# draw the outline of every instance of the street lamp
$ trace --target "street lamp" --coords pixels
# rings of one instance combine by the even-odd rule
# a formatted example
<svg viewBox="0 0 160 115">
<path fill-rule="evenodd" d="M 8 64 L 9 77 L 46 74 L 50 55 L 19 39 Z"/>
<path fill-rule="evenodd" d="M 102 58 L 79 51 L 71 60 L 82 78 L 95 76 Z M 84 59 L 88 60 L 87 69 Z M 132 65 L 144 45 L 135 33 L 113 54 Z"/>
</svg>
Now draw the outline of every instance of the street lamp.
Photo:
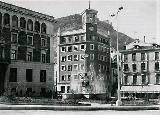
<svg viewBox="0 0 160 115">
<path fill-rule="evenodd" d="M 118 106 L 122 105 L 121 97 L 120 92 L 120 79 L 119 66 L 119 49 L 118 45 L 119 41 L 118 30 L 118 15 L 123 8 L 124 7 L 120 7 L 119 9 L 118 7 L 118 10 L 116 14 L 112 14 L 111 16 L 113 17 L 116 16 L 117 24 L 117 30 L 116 35 L 117 33 L 116 37 L 117 35 L 117 42 L 116 40 L 117 44 L 117 75 L 118 83 L 118 87 L 117 94 L 118 98 L 116 102 L 116 106 Z"/>
</svg>

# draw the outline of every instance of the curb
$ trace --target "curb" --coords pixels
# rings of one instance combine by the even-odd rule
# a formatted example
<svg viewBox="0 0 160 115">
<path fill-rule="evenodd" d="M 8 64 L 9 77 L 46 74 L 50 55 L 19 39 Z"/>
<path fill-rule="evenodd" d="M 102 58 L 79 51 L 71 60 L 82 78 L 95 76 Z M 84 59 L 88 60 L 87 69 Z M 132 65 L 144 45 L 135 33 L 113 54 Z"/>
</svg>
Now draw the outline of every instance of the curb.
<svg viewBox="0 0 160 115">
<path fill-rule="evenodd" d="M 147 110 L 160 110 L 160 107 L 148 106 L 123 106 L 115 107 L 117 106 L 113 107 L 114 106 L 110 107 L 95 107 L 89 106 L 91 107 L 85 106 L 87 107 L 79 106 L 2 106 L 1 108 L 0 106 L 0 110 L 48 110 L 63 111 L 90 111 L 105 110 L 110 110 L 125 111 L 132 111 Z"/>
</svg>

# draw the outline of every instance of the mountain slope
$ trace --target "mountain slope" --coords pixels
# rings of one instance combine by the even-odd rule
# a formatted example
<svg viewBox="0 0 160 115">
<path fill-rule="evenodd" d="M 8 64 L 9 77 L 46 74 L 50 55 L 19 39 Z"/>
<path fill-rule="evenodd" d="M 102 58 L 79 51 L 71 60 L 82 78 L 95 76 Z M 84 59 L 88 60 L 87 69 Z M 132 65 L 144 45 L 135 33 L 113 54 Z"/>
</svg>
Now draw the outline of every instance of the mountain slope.
<svg viewBox="0 0 160 115">
<path fill-rule="evenodd" d="M 55 30 L 59 27 L 60 27 L 61 31 L 67 31 L 75 29 L 75 30 L 78 29 L 82 28 L 82 16 L 79 14 L 74 14 L 76 15 L 71 15 L 69 16 L 56 19 L 57 20 L 57 24 Z M 105 21 L 102 21 L 98 20 L 97 26 L 98 30 L 99 30 L 106 33 L 109 31 L 110 31 L 111 42 L 111 46 L 115 48 L 116 50 L 116 41 L 117 39 L 116 30 L 114 30 L 113 26 Z M 123 47 L 125 43 L 129 43 L 135 40 L 130 37 L 120 32 L 119 33 L 119 49 L 123 49 Z"/>
</svg>

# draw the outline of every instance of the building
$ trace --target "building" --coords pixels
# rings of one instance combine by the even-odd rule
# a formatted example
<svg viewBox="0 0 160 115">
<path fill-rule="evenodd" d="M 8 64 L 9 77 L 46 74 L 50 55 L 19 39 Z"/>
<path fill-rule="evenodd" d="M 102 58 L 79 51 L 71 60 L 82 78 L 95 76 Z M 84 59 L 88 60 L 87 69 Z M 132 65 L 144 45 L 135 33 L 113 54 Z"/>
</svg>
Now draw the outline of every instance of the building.
<svg viewBox="0 0 160 115">
<path fill-rule="evenodd" d="M 57 83 L 57 91 L 58 91 L 62 94 L 67 95 L 72 93 L 80 95 L 83 95 L 87 97 L 97 96 L 105 98 L 106 96 L 110 96 L 110 91 L 109 89 L 111 84 L 110 81 L 111 77 L 110 76 L 110 38 L 107 32 L 100 31 L 100 30 L 97 26 L 97 15 L 98 11 L 88 8 L 79 16 L 78 14 L 69 17 L 72 21 L 76 18 L 80 18 L 81 19 L 77 22 L 72 22 L 74 23 L 75 23 L 75 27 L 69 28 L 64 31 L 60 28 L 57 35 L 57 60 L 56 68 L 55 72 L 57 77 L 56 79 Z M 61 19 L 56 19 L 59 20 Z"/>
<path fill-rule="evenodd" d="M 122 81 L 121 92 L 122 96 L 126 96 L 126 97 L 130 96 L 138 98 L 158 98 L 158 97 L 160 94 L 160 70 L 159 66 L 160 60 L 159 56 L 160 52 L 160 46 L 156 44 L 148 44 L 144 42 L 138 41 L 140 40 L 134 40 L 136 41 L 127 45 L 125 50 L 120 51 L 122 56 Z M 129 47 L 132 46 L 134 47 Z"/>
<path fill-rule="evenodd" d="M 52 45 L 53 39 L 54 21 L 54 17 L 43 14 L 23 8 L 13 5 L 2 2 L 0 2 L 0 91 L 2 95 L 5 92 L 11 92 L 9 93 L 15 92 L 17 95 L 22 96 L 26 95 L 30 97 L 33 93 L 36 96 L 44 96 L 45 92 L 49 91 L 53 91 L 54 82 L 53 63 L 53 53 L 52 55 L 53 49 Z"/>
</svg>

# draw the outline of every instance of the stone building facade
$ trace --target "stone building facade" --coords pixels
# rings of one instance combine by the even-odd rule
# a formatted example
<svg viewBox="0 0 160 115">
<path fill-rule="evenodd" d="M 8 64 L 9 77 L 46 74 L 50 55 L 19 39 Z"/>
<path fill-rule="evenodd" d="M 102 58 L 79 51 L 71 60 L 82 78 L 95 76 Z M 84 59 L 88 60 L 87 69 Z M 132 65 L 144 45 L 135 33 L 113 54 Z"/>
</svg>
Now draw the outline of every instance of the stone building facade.
<svg viewBox="0 0 160 115">
<path fill-rule="evenodd" d="M 122 56 L 122 81 L 121 94 L 124 96 L 132 96 L 138 98 L 147 98 L 145 97 L 152 98 L 158 98 L 158 97 L 160 94 L 160 64 L 159 66 L 160 60 L 159 56 L 160 52 L 160 46 L 156 44 L 149 44 L 142 42 L 136 40 L 136 41 L 128 45 L 129 47 L 127 47 L 126 46 L 126 50 L 122 50 L 121 52 Z M 134 46 L 132 47 L 129 46 Z"/>
<path fill-rule="evenodd" d="M 57 63 L 55 72 L 57 72 L 57 91 L 65 95 L 73 93 L 76 94 L 80 95 L 84 95 L 87 97 L 95 96 L 95 95 L 100 97 L 103 98 L 110 95 L 110 89 L 109 91 L 111 77 L 110 76 L 110 38 L 108 34 L 109 33 L 101 32 L 97 27 L 97 15 L 98 11 L 91 9 L 86 9 L 81 15 L 81 21 L 82 21 L 81 25 L 78 25 L 78 29 L 73 28 L 69 30 L 63 31 L 62 32 L 59 28 L 57 39 L 58 39 L 57 43 L 57 54 L 58 58 L 57 59 Z M 71 17 L 74 18 L 72 19 L 77 18 L 75 14 L 75 17 Z"/>
<path fill-rule="evenodd" d="M 54 70 L 53 61 L 53 47 L 52 49 L 53 44 L 51 44 L 53 41 L 54 17 L 43 14 L 23 8 L 2 2 L 0 2 L 0 48 L 0 83 L 1 89 L 0 87 L 1 95 L 5 91 L 11 92 L 15 92 L 19 95 L 29 95 L 32 93 L 37 96 L 42 95 L 49 90 L 53 92 L 54 80 L 54 73 L 53 68 Z"/>
</svg>

